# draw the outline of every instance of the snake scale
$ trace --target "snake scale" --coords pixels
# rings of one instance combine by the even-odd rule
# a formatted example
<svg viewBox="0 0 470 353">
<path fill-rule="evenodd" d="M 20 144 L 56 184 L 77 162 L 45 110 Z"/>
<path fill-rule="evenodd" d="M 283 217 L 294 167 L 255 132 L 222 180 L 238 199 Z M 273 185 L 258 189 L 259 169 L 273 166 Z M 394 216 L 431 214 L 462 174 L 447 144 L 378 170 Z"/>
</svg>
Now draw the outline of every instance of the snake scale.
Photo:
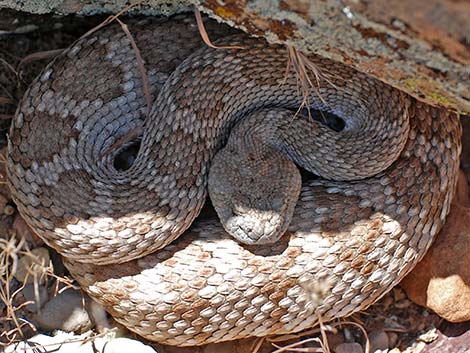
<svg viewBox="0 0 470 353">
<path fill-rule="evenodd" d="M 193 21 L 184 15 L 168 19 L 144 19 L 129 26 L 144 59 L 154 102 L 148 118 L 141 76 L 130 41 L 119 26 L 110 26 L 80 39 L 44 69 L 25 94 L 13 121 L 9 137 L 8 178 L 14 200 L 26 222 L 51 246 L 64 256 L 66 265 L 79 284 L 119 322 L 145 338 L 172 345 L 197 345 L 252 336 L 262 336 L 294 332 L 313 326 L 320 316 L 324 321 L 346 316 L 370 306 L 401 280 L 423 256 L 446 219 L 455 187 L 460 150 L 461 130 L 457 114 L 422 103 L 404 93 L 340 63 L 312 55 L 308 57 L 322 72 L 319 88 L 308 97 L 310 107 L 340 116 L 346 124 L 342 131 L 335 132 L 305 116 L 293 117 L 303 98 L 295 75 L 286 71 L 286 48 L 239 34 L 220 40 L 221 44 L 240 45 L 245 49 L 214 49 L 203 45 Z M 206 199 L 210 164 L 233 130 L 246 123 L 254 132 L 257 119 L 267 119 L 282 130 L 296 132 L 283 142 L 318 141 L 313 151 L 324 166 L 315 169 L 316 178 L 303 180 L 286 234 L 270 245 L 244 245 L 229 236 L 217 218 L 210 216 L 196 219 Z M 111 149 L 120 138 L 143 125 L 140 149 L 129 168 L 116 169 L 114 162 L 123 147 Z M 205 23 L 213 38 L 222 38 L 228 31 L 212 22 Z M 374 148 L 395 141 L 399 147 L 391 147 L 374 162 Z M 354 170 L 377 169 L 372 176 L 357 176 Z M 215 195 L 233 176 L 218 185 L 218 171 L 215 175 Z M 254 139 L 242 133 L 240 142 L 228 143 L 227 148 Z M 376 169 L 387 154 L 399 157 Z M 299 164 L 303 166 L 304 157 L 293 149 Z"/>
</svg>

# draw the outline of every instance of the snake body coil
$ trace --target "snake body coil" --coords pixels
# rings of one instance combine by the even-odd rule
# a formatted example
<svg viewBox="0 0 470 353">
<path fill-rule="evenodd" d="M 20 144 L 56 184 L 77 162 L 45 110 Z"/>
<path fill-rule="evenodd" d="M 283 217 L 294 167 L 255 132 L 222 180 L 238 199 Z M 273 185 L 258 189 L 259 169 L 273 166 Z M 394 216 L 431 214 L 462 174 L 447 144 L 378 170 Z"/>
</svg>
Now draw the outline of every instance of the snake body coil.
<svg viewBox="0 0 470 353">
<path fill-rule="evenodd" d="M 13 122 L 9 140 L 8 177 L 13 196 L 23 217 L 47 242 L 65 257 L 68 269 L 86 291 L 124 325 L 148 339 L 174 345 L 196 345 L 245 337 L 295 332 L 314 325 L 320 315 L 325 320 L 345 316 L 369 306 L 401 280 L 423 256 L 446 218 L 455 187 L 460 149 L 460 127 L 457 115 L 426 105 L 393 88 L 341 64 L 314 56 L 308 57 L 325 75 L 317 92 L 309 97 L 309 105 L 335 114 L 345 120 L 345 129 L 322 140 L 324 128 L 313 122 L 306 135 L 289 137 L 294 140 L 318 140 L 317 151 L 325 163 L 315 171 L 324 178 L 304 182 L 286 234 L 273 245 L 241 245 L 227 234 L 217 219 L 193 221 L 204 205 L 210 164 L 234 125 L 259 109 L 297 109 L 302 100 L 294 75 L 285 77 L 286 53 L 282 46 L 268 46 L 264 41 L 238 36 L 229 38 L 228 44 L 246 47 L 242 50 L 217 50 L 200 46 L 197 29 L 186 17 L 169 20 L 147 20 L 130 27 L 144 59 L 155 100 L 149 118 L 145 119 L 145 102 L 141 77 L 129 39 L 118 27 L 111 27 L 81 39 L 50 64 L 27 91 Z M 120 138 L 145 120 L 140 151 L 130 169 L 117 170 L 113 163 L 120 150 L 104 153 Z M 393 141 L 389 148 L 374 159 L 374 149 Z M 384 162 L 386 155 L 396 155 L 398 159 Z M 214 36 L 225 32 L 214 25 Z M 297 119 L 283 128 L 294 129 Z"/>
</svg>

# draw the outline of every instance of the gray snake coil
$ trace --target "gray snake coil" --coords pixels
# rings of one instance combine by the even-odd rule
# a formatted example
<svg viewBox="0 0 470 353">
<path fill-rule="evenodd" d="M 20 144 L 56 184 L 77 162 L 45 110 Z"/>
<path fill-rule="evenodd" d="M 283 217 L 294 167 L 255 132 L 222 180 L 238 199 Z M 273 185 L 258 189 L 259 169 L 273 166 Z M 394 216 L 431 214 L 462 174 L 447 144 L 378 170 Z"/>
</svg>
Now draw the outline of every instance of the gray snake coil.
<svg viewBox="0 0 470 353">
<path fill-rule="evenodd" d="M 346 127 L 338 133 L 303 116 L 293 119 L 285 109 L 297 109 L 302 99 L 294 74 L 285 77 L 286 53 L 283 47 L 238 35 L 221 42 L 244 45 L 244 50 L 215 50 L 201 45 L 195 25 L 185 16 L 167 20 L 148 19 L 130 26 L 146 64 L 154 102 L 149 119 L 145 119 L 145 103 L 142 81 L 130 42 L 119 27 L 112 26 L 79 40 L 49 65 L 29 88 L 16 113 L 9 137 L 8 178 L 14 200 L 26 221 L 51 246 L 64 256 L 68 269 L 84 289 L 118 321 L 145 338 L 173 345 L 197 345 L 252 336 L 262 336 L 300 331 L 315 324 L 319 316 L 324 320 L 347 316 L 372 304 L 403 278 L 423 256 L 445 220 L 455 188 L 460 149 L 460 127 L 457 115 L 425 104 L 381 82 L 341 64 L 315 56 L 308 57 L 324 74 L 318 94 L 312 93 L 308 103 L 316 109 L 333 113 L 343 119 Z M 267 159 L 277 150 L 286 151 L 303 167 L 310 168 L 310 161 L 296 146 L 308 141 L 308 155 L 321 162 L 310 169 L 323 178 L 304 180 L 297 190 L 299 196 L 289 224 L 277 228 L 268 224 L 263 229 L 276 229 L 285 235 L 270 245 L 243 245 L 225 232 L 219 220 L 211 217 L 194 221 L 205 201 L 211 161 L 218 160 L 211 172 L 214 199 L 225 201 L 223 194 L 245 169 L 243 162 L 235 162 L 241 172 L 224 176 L 225 153 L 234 153 L 234 146 L 247 144 L 256 138 L 267 141 L 270 152 L 256 151 L 255 161 Z M 143 124 L 141 147 L 130 168 L 118 171 L 113 164 L 119 150 L 104 156 L 104 152 L 126 133 Z M 243 125 L 256 134 L 258 121 L 268 119 L 269 138 L 246 134 Z M 230 205 L 218 214 L 229 220 L 246 206 Z M 208 22 L 213 38 L 220 38 L 227 31 Z M 259 178 L 270 183 L 276 175 L 265 168 Z M 239 199 L 263 203 L 248 190 Z M 236 124 L 235 133 L 221 154 L 215 157 Z M 282 140 L 280 147 L 273 147 L 271 137 Z M 259 235 L 256 223 L 247 232 Z M 234 233 L 243 228 L 236 221 Z"/>
</svg>

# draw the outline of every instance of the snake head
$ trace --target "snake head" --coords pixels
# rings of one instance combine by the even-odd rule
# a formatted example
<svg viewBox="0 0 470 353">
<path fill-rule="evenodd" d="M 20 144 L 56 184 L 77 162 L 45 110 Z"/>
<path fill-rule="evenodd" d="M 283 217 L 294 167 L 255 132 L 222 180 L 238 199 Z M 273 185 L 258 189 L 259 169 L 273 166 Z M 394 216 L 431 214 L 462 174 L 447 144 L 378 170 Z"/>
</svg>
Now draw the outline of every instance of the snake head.
<svg viewBox="0 0 470 353">
<path fill-rule="evenodd" d="M 230 143 L 216 154 L 211 164 L 209 176 L 209 193 L 213 205 L 225 230 L 240 242 L 246 244 L 266 244 L 273 243 L 280 239 L 285 232 L 292 218 L 293 212 L 299 196 L 301 185 L 300 173 L 294 163 L 285 155 L 275 148 L 268 145 L 259 146 L 265 138 L 246 139 L 242 142 Z M 246 137 L 245 132 L 238 129 L 236 134 L 240 133 Z M 248 133 L 264 133 L 250 129 Z"/>
</svg>

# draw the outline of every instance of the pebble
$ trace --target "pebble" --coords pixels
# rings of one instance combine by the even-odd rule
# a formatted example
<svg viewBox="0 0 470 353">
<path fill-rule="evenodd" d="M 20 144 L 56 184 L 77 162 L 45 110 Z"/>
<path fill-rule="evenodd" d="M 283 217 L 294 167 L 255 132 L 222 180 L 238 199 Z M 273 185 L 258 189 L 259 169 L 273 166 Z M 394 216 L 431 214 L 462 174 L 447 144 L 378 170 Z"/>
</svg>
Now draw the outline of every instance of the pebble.
<svg viewBox="0 0 470 353">
<path fill-rule="evenodd" d="M 35 317 L 35 321 L 39 328 L 45 331 L 62 330 L 68 332 L 83 332 L 89 329 L 93 326 L 87 311 L 84 306 L 84 302 L 81 291 L 72 289 L 69 289 L 53 297 L 50 301 L 46 303 L 44 307 Z"/>
<path fill-rule="evenodd" d="M 389 346 L 389 338 L 386 332 L 382 331 L 377 331 L 377 330 L 369 333 L 369 338 L 370 342 L 371 352 L 381 351 L 388 350 Z"/>
<path fill-rule="evenodd" d="M 50 352 L 61 353 L 94 353 L 92 342 L 83 343 L 83 340 L 87 338 L 86 336 L 77 336 L 65 334 L 60 334 L 56 336 L 51 336 L 40 334 L 29 339 L 25 342 L 21 342 L 17 344 L 11 344 L 5 348 L 5 353 L 15 353 L 19 352 L 24 353 Z"/>
<path fill-rule="evenodd" d="M 45 268 L 51 266 L 50 260 L 49 253 L 47 249 L 43 247 L 39 247 L 30 251 L 29 253 L 22 256 L 18 262 L 18 264 L 14 276 L 19 282 L 29 284 L 34 282 L 35 280 L 39 280 L 40 283 L 44 283 L 46 279 L 45 274 L 44 276 Z"/>
<path fill-rule="evenodd" d="M 398 334 L 394 332 L 387 332 L 389 343 L 389 347 L 395 347 L 397 345 L 398 339 Z"/>
<path fill-rule="evenodd" d="M 156 353 L 156 351 L 151 347 L 139 341 L 127 338 L 117 338 L 110 341 L 104 346 L 102 351 L 109 353 L 129 353 L 133 352 L 144 353 Z"/>
<path fill-rule="evenodd" d="M 22 342 L 18 344 L 12 344 L 6 347 L 4 353 L 15 353 L 19 352 L 24 353 L 50 352 L 59 353 L 94 353 L 98 352 L 113 353 L 157 353 L 153 348 L 133 339 L 125 338 L 120 338 L 110 339 L 106 337 L 98 337 L 87 340 L 90 336 L 86 334 L 79 336 L 62 332 L 55 336 L 50 336 L 42 334 L 34 336 L 26 342 Z"/>
<path fill-rule="evenodd" d="M 465 207 L 454 202 L 445 225 L 431 248 L 423 259 L 415 268 L 401 283 L 409 298 L 419 305 L 425 306 L 432 310 L 441 317 L 451 322 L 461 322 L 470 320 L 470 216 L 470 207 Z"/>
<path fill-rule="evenodd" d="M 342 343 L 336 347 L 335 353 L 364 353 L 363 349 L 361 345 L 357 343 Z"/>
<path fill-rule="evenodd" d="M 21 292 L 24 297 L 26 301 L 34 302 L 26 305 L 26 309 L 32 312 L 38 312 L 44 305 L 48 301 L 48 296 L 47 287 L 40 285 L 38 285 L 36 290 L 34 284 L 26 284 Z"/>
<path fill-rule="evenodd" d="M 341 344 L 346 342 L 343 334 L 341 331 L 338 331 L 335 333 L 330 332 L 326 333 L 328 348 L 329 346 L 331 350 L 335 351 L 336 347 Z"/>
<path fill-rule="evenodd" d="M 95 325 L 95 327 L 98 332 L 102 332 L 106 330 L 112 329 L 113 327 L 108 318 L 108 314 L 107 313 L 102 305 L 92 300 L 90 300 L 87 307 L 88 313 L 92 320 Z"/>
</svg>

